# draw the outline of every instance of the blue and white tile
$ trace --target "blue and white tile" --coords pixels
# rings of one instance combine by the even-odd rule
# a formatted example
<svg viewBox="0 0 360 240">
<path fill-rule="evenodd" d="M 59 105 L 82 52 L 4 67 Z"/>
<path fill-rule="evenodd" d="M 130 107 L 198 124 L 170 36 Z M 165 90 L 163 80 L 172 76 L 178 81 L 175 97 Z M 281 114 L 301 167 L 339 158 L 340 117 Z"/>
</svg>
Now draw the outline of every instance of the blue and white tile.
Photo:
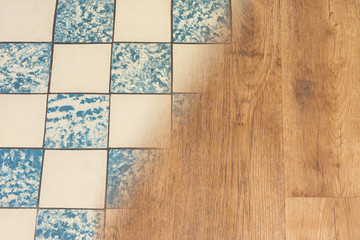
<svg viewBox="0 0 360 240">
<path fill-rule="evenodd" d="M 109 154 L 108 176 L 107 195 L 107 202 L 106 204 L 108 208 L 114 208 L 118 207 L 122 208 L 130 206 L 129 200 L 131 199 L 131 195 L 132 189 L 136 186 L 136 182 L 141 176 L 144 166 L 148 162 L 150 155 L 151 150 L 144 150 L 122 149 L 110 149 Z"/>
<path fill-rule="evenodd" d="M 73 210 L 69 209 L 55 210 L 46 210 L 40 210 L 37 220 L 36 235 L 36 240 L 73 240 L 77 239 L 86 240 L 93 240 L 102 234 L 103 228 L 103 224 L 104 220 L 103 211 L 95 210 Z"/>
<path fill-rule="evenodd" d="M 0 207 L 36 207 L 38 202 L 38 196 L 41 166 L 43 151 L 40 149 L 0 149 Z"/>
<path fill-rule="evenodd" d="M 111 93 L 169 93 L 171 86 L 171 44 L 155 43 L 116 43 L 113 47 L 112 67 L 111 84 Z"/>
<path fill-rule="evenodd" d="M 113 33 L 113 24 L 114 0 L 59 0 L 57 10 L 54 38 L 54 42 L 111 42 Z"/>
<path fill-rule="evenodd" d="M 186 43 L 207 43 L 226 42 L 229 40 L 230 32 L 230 5 L 229 0 L 173 0 L 173 36 L 174 42 L 179 43 L 185 42 Z"/>
<path fill-rule="evenodd" d="M 106 148 L 107 146 L 108 123 L 109 101 L 109 96 L 103 95 L 66 94 L 54 94 L 49 96 L 46 124 L 45 144 L 45 148 Z"/>
<path fill-rule="evenodd" d="M 46 93 L 48 88 L 49 74 L 50 70 L 51 44 L 43 43 L 45 44 L 31 43 L 31 44 L 15 43 L 11 44 L 8 43 L 4 44 L 0 44 L 0 93 Z"/>
</svg>

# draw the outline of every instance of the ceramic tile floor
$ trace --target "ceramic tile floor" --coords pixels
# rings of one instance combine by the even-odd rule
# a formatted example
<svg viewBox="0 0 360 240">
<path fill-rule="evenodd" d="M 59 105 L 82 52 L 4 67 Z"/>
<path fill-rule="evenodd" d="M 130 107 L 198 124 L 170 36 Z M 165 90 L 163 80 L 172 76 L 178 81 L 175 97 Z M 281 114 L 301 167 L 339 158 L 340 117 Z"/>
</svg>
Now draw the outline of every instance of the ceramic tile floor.
<svg viewBox="0 0 360 240">
<path fill-rule="evenodd" d="M 185 116 L 181 109 L 198 95 L 194 95 L 201 87 L 194 87 L 189 73 L 198 67 L 193 61 L 194 55 L 203 55 L 211 43 L 224 44 L 230 40 L 230 0 L 18 0 L 12 1 L 0 0 L 0 175 L 0 240 L 59 239 L 96 239 L 102 231 L 107 211 L 116 208 L 128 208 L 131 201 L 131 191 L 144 166 L 154 153 L 166 147 L 171 134 L 171 125 L 178 124 L 180 118 Z"/>
</svg>

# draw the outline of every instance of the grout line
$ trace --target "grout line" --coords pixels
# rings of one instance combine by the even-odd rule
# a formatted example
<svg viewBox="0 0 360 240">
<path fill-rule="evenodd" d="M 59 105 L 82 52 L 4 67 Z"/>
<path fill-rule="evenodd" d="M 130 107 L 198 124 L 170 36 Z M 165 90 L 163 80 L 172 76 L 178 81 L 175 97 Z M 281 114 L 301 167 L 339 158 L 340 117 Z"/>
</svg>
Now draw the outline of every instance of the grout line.
<svg viewBox="0 0 360 240">
<path fill-rule="evenodd" d="M 33 147 L 0 147 L 0 149 L 37 149 L 47 151 L 51 150 L 62 151 L 68 151 L 87 150 L 107 150 L 115 149 L 134 150 L 161 150 L 166 149 L 168 148 L 154 147 L 118 147 L 100 148 L 51 148 Z"/>
<path fill-rule="evenodd" d="M 167 93 L 111 93 L 105 92 L 101 93 L 97 92 L 49 92 L 50 95 L 60 94 L 67 95 L 171 95 L 171 92 Z M 47 95 L 47 93 L 0 93 L 0 95 Z"/>
<path fill-rule="evenodd" d="M 4 209 L 11 210 L 9 209 L 14 210 L 25 210 L 30 209 L 37 210 L 37 207 L 0 207 L 0 210 Z"/>
<path fill-rule="evenodd" d="M 55 31 L 56 19 L 58 4 L 59 0 L 56 0 L 54 12 L 53 25 L 52 39 L 51 46 L 51 55 L 49 73 L 48 85 L 46 101 L 45 116 L 44 126 L 43 141 L 43 145 L 42 147 L 43 151 L 41 167 L 39 182 L 38 192 L 37 207 L 36 219 L 35 223 L 34 240 L 36 240 L 36 234 L 37 224 L 40 206 L 41 191 L 41 187 L 43 172 L 44 166 L 45 150 L 45 146 L 46 126 L 46 121 L 47 117 L 48 105 L 50 90 L 53 63 L 54 53 L 54 41 Z"/>
<path fill-rule="evenodd" d="M 39 207 L 39 211 L 40 210 L 104 210 L 104 208 L 97 208 L 85 207 L 81 208 L 67 207 L 69 208 L 63 207 Z M 37 210 L 38 208 L 36 207 L 0 207 L 0 210 L 4 209 L 9 210 Z M 360 199 L 360 196 L 359 198 L 357 197 L 315 197 L 318 198 L 328 198 L 347 199 Z M 114 210 L 123 209 L 133 209 L 130 207 L 107 207 L 106 209 Z M 305 197 L 308 198 L 316 198 L 314 197 Z"/>
<path fill-rule="evenodd" d="M 232 0 L 229 0 L 229 4 L 230 18 L 230 40 L 229 44 L 231 44 L 233 40 L 233 31 L 232 27 L 233 29 L 232 22 Z"/>
<path fill-rule="evenodd" d="M 0 147 L 0 149 L 34 149 L 43 150 L 43 148 L 41 147 Z"/>
<path fill-rule="evenodd" d="M 71 207 L 67 208 L 61 207 L 41 207 L 38 209 L 43 210 L 87 210 L 102 211 L 105 209 L 101 208 L 86 208 L 88 207 L 81 208 L 77 208 Z"/>
<path fill-rule="evenodd" d="M 116 13 L 116 0 L 114 0 L 113 20 L 112 39 L 111 45 L 110 60 L 110 67 L 109 72 L 110 70 L 109 79 L 109 85 L 108 89 L 109 97 L 108 123 L 107 136 L 107 149 L 106 170 L 105 189 L 104 202 L 104 206 L 103 211 L 104 209 L 103 224 L 103 229 L 102 231 L 104 240 L 106 237 L 106 211 L 107 201 L 108 181 L 109 163 L 109 159 L 110 147 L 109 149 L 110 143 L 110 124 L 111 104 L 111 89 L 112 69 L 113 52 L 114 42 L 115 29 Z"/>
<path fill-rule="evenodd" d="M 101 42 L 47 42 L 49 41 L 43 42 L 33 42 L 29 41 L 19 42 L 0 42 L 0 44 L 37 44 L 52 43 L 56 45 L 81 45 L 83 44 L 88 45 L 92 45 L 92 44 L 96 45 L 107 44 L 119 43 L 140 44 L 169 44 L 190 45 L 214 45 L 229 44 L 229 42 L 179 42 L 175 42 L 172 40 L 168 42 L 167 41 L 161 42 L 152 42 L 146 41 L 148 42 L 136 41 L 121 41 Z M 172 35 L 171 38 L 173 38 Z"/>
<path fill-rule="evenodd" d="M 196 95 L 200 95 L 203 93 L 199 92 L 173 92 L 174 95 L 179 94 L 183 94 Z"/>
<path fill-rule="evenodd" d="M 201 94 L 201 92 L 175 92 L 172 90 L 173 86 L 173 73 L 171 72 L 171 88 L 170 92 L 166 93 L 114 93 L 102 92 L 104 93 L 98 92 L 49 92 L 50 95 L 60 94 L 67 95 L 163 95 L 182 94 Z M 0 93 L 0 95 L 47 95 L 47 93 Z M 173 70 L 173 65 L 171 65 L 171 71 L 174 71 Z M 173 61 L 173 57 L 171 57 L 171 61 Z"/>
<path fill-rule="evenodd" d="M 171 119 L 170 146 L 170 148 L 173 143 L 173 109 L 174 89 L 174 84 L 173 71 L 174 67 L 173 56 L 174 52 L 173 51 L 174 41 L 173 34 L 174 36 L 173 29 L 173 20 L 174 22 L 173 15 L 173 8 L 174 10 L 173 4 L 173 0 L 171 0 L 171 30 L 170 28 L 171 32 Z M 175 211 L 173 215 L 174 215 L 173 220 L 173 230 L 172 239 L 175 239 L 175 225 L 176 205 L 176 193 L 174 196 L 174 207 Z"/>
<path fill-rule="evenodd" d="M 170 77 L 171 83 L 171 113 L 170 134 L 170 142 L 172 142 L 173 136 L 173 104 L 174 86 L 173 69 L 174 69 L 173 52 L 174 54 L 173 47 L 174 43 L 173 32 L 173 0 L 171 0 L 170 13 L 170 31 L 171 37 L 170 35 L 171 43 L 171 79 Z"/>
</svg>

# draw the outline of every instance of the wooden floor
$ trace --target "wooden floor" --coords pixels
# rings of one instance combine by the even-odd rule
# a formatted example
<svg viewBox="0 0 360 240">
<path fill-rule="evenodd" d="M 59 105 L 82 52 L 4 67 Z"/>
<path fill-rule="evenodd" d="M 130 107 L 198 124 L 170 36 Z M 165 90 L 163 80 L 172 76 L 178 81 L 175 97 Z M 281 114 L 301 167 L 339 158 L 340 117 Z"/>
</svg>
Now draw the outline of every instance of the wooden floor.
<svg viewBox="0 0 360 240">
<path fill-rule="evenodd" d="M 218 64 L 212 75 L 215 80 L 210 84 L 200 103 L 189 108 L 190 114 L 175 134 L 171 151 L 162 156 L 140 182 L 133 209 L 118 211 L 112 222 L 108 222 L 107 239 L 185 239 L 300 240 L 360 240 L 360 0 L 232 0 L 232 41 L 223 59 L 218 59 Z"/>
</svg>

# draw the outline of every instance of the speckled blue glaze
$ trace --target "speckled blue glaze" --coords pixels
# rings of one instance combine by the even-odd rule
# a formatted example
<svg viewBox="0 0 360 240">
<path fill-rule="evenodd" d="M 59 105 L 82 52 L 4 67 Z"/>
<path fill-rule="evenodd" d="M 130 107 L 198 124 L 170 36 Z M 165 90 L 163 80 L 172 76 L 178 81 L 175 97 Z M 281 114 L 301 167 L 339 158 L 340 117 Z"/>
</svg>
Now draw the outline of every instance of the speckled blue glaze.
<svg viewBox="0 0 360 240">
<path fill-rule="evenodd" d="M 59 0 L 58 4 L 54 37 L 54 42 L 111 42 L 112 38 L 114 4 L 113 0 Z"/>
<path fill-rule="evenodd" d="M 204 43 L 228 42 L 230 34 L 230 7 L 229 0 L 173 0 L 173 41 L 179 43 L 183 42 Z"/>
<path fill-rule="evenodd" d="M 144 165 L 149 159 L 152 151 L 148 150 L 115 149 L 110 149 L 109 154 L 108 176 L 107 195 L 107 207 L 113 208 L 120 207 L 122 208 L 130 206 L 128 202 L 131 196 L 131 190 L 134 185 L 136 181 L 141 175 Z"/>
<path fill-rule="evenodd" d="M 103 223 L 104 219 L 102 211 L 94 210 L 77 210 L 64 209 L 60 210 L 40 210 L 37 221 L 36 234 L 36 240 L 51 240 L 92 240 L 97 239 L 103 229 Z"/>
<path fill-rule="evenodd" d="M 43 153 L 42 149 L 0 149 L 0 207 L 36 207 L 38 200 L 38 193 L 40 177 L 42 157 Z"/>
<path fill-rule="evenodd" d="M 33 43 L 31 44 L 16 43 L 12 44 L 0 44 L 0 93 L 46 93 L 48 88 L 49 74 L 50 70 L 51 44 L 43 44 Z"/>
<path fill-rule="evenodd" d="M 171 85 L 171 44 L 139 43 L 116 43 L 113 47 L 111 85 L 111 93 L 169 93 Z"/>
<path fill-rule="evenodd" d="M 45 148 L 106 148 L 107 146 L 108 120 L 109 104 L 109 97 L 105 95 L 94 95 L 72 94 L 55 94 L 49 96 L 46 125 L 45 144 Z"/>
</svg>

